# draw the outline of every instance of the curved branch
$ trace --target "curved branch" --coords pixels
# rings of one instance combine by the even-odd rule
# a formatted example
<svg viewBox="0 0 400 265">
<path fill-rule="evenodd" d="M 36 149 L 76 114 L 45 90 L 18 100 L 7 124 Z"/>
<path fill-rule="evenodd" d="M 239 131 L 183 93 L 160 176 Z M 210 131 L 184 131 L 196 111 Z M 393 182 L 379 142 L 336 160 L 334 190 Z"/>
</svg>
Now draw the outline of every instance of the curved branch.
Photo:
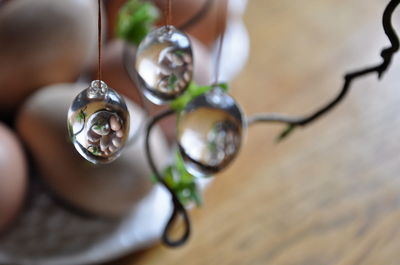
<svg viewBox="0 0 400 265">
<path fill-rule="evenodd" d="M 163 231 L 162 240 L 167 246 L 174 247 L 180 246 L 184 244 L 188 239 L 190 235 L 191 227 L 190 219 L 187 212 L 185 208 L 179 200 L 175 193 L 168 185 L 157 169 L 153 159 L 150 147 L 150 134 L 152 129 L 158 122 L 167 117 L 175 113 L 175 110 L 170 109 L 159 114 L 153 117 L 149 122 L 146 130 L 145 143 L 145 149 L 147 158 L 150 166 L 153 172 L 159 183 L 163 185 L 167 190 L 170 194 L 172 199 L 174 209 Z M 170 237 L 170 231 L 173 225 L 179 216 L 180 214 L 183 218 L 184 222 L 184 232 L 180 238 L 173 240 Z"/>
<path fill-rule="evenodd" d="M 249 125 L 255 124 L 261 122 L 270 122 L 283 123 L 288 125 L 288 128 L 278 137 L 281 139 L 289 134 L 295 127 L 308 125 L 316 120 L 326 114 L 343 100 L 347 94 L 354 80 L 372 73 L 377 73 L 379 79 L 381 78 L 388 68 L 394 55 L 399 49 L 399 40 L 392 24 L 392 16 L 395 10 L 400 3 L 400 0 L 391 0 L 386 7 L 382 18 L 382 22 L 385 34 L 386 34 L 392 46 L 383 49 L 381 53 L 382 62 L 374 66 L 368 67 L 345 74 L 342 88 L 338 95 L 332 100 L 312 114 L 305 116 L 295 117 L 277 114 L 257 114 L 248 118 L 247 123 Z"/>
<path fill-rule="evenodd" d="M 167 246 L 175 247 L 183 245 L 188 239 L 190 235 L 191 227 L 190 219 L 185 208 L 179 200 L 175 193 L 167 184 L 156 168 L 150 149 L 150 134 L 153 127 L 162 119 L 175 113 L 175 110 L 168 110 L 155 116 L 148 122 L 145 139 L 145 146 L 146 156 L 151 169 L 153 172 L 159 183 L 167 189 L 171 196 L 173 204 L 173 211 L 163 231 L 162 240 Z M 137 89 L 139 83 L 138 80 L 138 73 L 129 60 L 132 57 L 127 43 L 125 42 L 123 52 L 123 66 L 131 81 Z M 184 31 L 191 27 L 200 21 L 207 13 L 210 10 L 213 0 L 206 0 L 206 2 L 198 13 L 178 28 Z M 172 227 L 179 215 L 183 217 L 185 228 L 184 232 L 181 237 L 176 240 L 172 240 L 170 237 L 170 231 Z M 145 99 L 143 93 L 139 92 L 141 100 L 147 114 L 149 114 L 149 108 Z"/>
</svg>

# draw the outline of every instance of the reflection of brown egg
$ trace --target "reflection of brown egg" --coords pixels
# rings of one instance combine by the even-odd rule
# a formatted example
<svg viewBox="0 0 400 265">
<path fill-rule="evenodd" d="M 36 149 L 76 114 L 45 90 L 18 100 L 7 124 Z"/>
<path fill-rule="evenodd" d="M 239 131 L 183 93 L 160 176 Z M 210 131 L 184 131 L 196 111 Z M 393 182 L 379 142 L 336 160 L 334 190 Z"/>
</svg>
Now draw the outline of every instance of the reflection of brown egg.
<svg viewBox="0 0 400 265">
<path fill-rule="evenodd" d="M 227 13 L 227 0 L 213 0 L 210 9 L 203 18 L 194 25 L 186 30 L 186 31 L 208 47 L 210 47 L 222 32 L 225 30 Z M 172 0 L 172 24 L 178 26 L 178 27 L 182 25 L 198 13 L 203 7 L 207 0 L 190 0 L 192 1 L 184 0 Z M 115 36 L 116 23 L 119 9 L 127 0 L 109 0 L 107 3 L 107 12 L 110 31 L 110 36 Z M 162 15 L 166 7 L 167 0 L 153 0 L 160 9 Z M 162 25 L 165 23 L 165 19 L 161 17 L 157 25 Z"/>
<path fill-rule="evenodd" d="M 91 0 L 65 0 L 61 1 L 47 0 L 27 0 L 23 1 L 9 1 L 0 8 L 0 84 L 2 91 L 0 98 L 0 109 L 1 115 L 12 112 L 31 92 L 38 88 L 48 84 L 75 80 L 79 75 L 88 58 L 94 52 L 97 28 L 96 23 L 96 2 Z"/>
<path fill-rule="evenodd" d="M 75 97 L 86 85 L 63 84 L 44 88 L 33 95 L 22 108 L 17 120 L 18 131 L 32 153 L 38 168 L 40 176 L 55 194 L 69 204 L 93 214 L 105 216 L 120 216 L 130 211 L 143 197 L 147 195 L 151 187 L 150 178 L 152 174 L 146 160 L 144 150 L 144 133 L 132 144 L 127 143 L 120 157 L 110 164 L 95 166 L 83 159 L 77 152 L 68 138 L 66 115 L 70 104 Z M 165 139 L 160 130 L 156 130 L 152 139 L 154 155 L 160 166 L 165 164 L 169 152 Z M 131 131 L 135 132 L 144 116 L 141 109 L 127 100 L 127 103 L 131 118 Z"/>
<path fill-rule="evenodd" d="M 0 123 L 0 230 L 2 230 L 8 225 L 9 225 L 16 216 L 22 205 L 26 190 L 27 180 L 27 168 L 26 159 L 19 141 L 12 131 L 3 124 Z"/>
<path fill-rule="evenodd" d="M 103 59 L 102 76 L 103 80 L 111 87 L 120 93 L 126 96 L 141 106 L 140 93 L 131 81 L 123 65 L 123 50 L 124 43 L 120 40 L 114 40 L 105 47 Z M 211 81 L 210 71 L 211 59 L 211 55 L 203 45 L 193 37 L 191 37 L 194 57 L 194 80 L 197 84 L 204 85 L 209 84 Z M 170 122 L 163 122 L 161 125 L 169 139 L 174 139 L 174 130 L 175 124 L 173 120 Z M 152 105 L 151 113 L 156 113 L 162 109 L 161 107 Z M 134 67 L 134 57 L 133 59 L 134 48 L 132 48 L 132 57 L 129 61 Z"/>
</svg>

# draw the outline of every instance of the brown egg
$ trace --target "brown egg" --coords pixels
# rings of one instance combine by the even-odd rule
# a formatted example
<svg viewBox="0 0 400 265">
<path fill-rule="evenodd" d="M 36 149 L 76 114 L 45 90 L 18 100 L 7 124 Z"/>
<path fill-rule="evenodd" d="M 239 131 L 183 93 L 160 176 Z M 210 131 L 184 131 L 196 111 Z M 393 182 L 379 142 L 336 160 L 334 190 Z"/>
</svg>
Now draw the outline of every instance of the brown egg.
<svg viewBox="0 0 400 265">
<path fill-rule="evenodd" d="M 151 188 L 150 178 L 152 174 L 150 170 L 145 156 L 144 145 L 144 136 L 143 132 L 135 142 L 125 147 L 121 156 L 111 164 L 96 166 L 90 164 L 79 155 L 68 138 L 66 118 L 69 106 L 73 99 L 86 85 L 63 84 L 45 88 L 35 93 L 23 106 L 17 120 L 17 130 L 33 155 L 41 177 L 52 191 L 64 201 L 75 207 L 93 214 L 104 216 L 120 216 L 130 211 L 142 198 L 148 194 Z M 154 156 L 160 167 L 166 163 L 169 156 L 169 151 L 164 137 L 158 128 L 154 133 L 152 139 L 152 147 L 154 151 Z M 131 118 L 131 132 L 136 132 L 144 117 L 142 110 L 134 104 L 128 101 L 127 102 Z"/>
<path fill-rule="evenodd" d="M 36 89 L 48 84 L 73 81 L 79 76 L 82 69 L 94 53 L 96 45 L 97 27 L 96 12 L 97 8 L 96 1 L 90 0 L 64 0 L 60 1 L 48 0 L 14 0 L 6 3 L 0 10 L 0 85 L 2 92 L 0 96 L 0 116 L 12 113 L 25 98 Z"/>
<path fill-rule="evenodd" d="M 227 0 L 212 0 L 211 6 L 203 18 L 187 29 L 185 31 L 195 37 L 207 47 L 211 47 L 220 34 L 225 30 L 227 17 Z M 208 0 L 172 0 L 172 24 L 178 26 L 178 27 L 184 24 L 198 13 L 203 7 Z M 110 37 L 115 37 L 115 33 L 116 25 L 119 9 L 127 0 L 106 0 L 108 22 L 110 31 Z M 166 8 L 167 0 L 151 0 L 160 8 L 162 16 Z M 165 18 L 161 17 L 157 25 L 163 25 L 165 22 Z"/>
<path fill-rule="evenodd" d="M 0 124 L 0 231 L 4 231 L 7 226 L 11 224 L 21 208 L 25 196 L 27 184 L 27 163 L 23 149 L 16 135 L 8 127 L 1 123 Z"/>
<path fill-rule="evenodd" d="M 124 42 L 121 40 L 113 40 L 105 47 L 103 59 L 102 76 L 104 80 L 108 85 L 129 98 L 139 105 L 142 105 L 142 101 L 139 93 L 141 93 L 131 81 L 125 69 L 123 64 Z M 194 81 L 198 84 L 203 85 L 210 84 L 211 80 L 210 70 L 211 60 L 210 52 L 198 41 L 195 38 L 191 37 L 193 47 L 194 59 Z M 175 121 L 172 117 L 161 123 L 161 125 L 168 139 L 175 139 Z M 148 104 L 151 108 L 151 113 L 154 114 L 166 108 L 164 107 L 160 107 L 152 104 Z M 134 65 L 134 56 L 135 48 L 131 46 L 131 54 L 132 58 L 128 59 L 132 66 Z"/>
</svg>

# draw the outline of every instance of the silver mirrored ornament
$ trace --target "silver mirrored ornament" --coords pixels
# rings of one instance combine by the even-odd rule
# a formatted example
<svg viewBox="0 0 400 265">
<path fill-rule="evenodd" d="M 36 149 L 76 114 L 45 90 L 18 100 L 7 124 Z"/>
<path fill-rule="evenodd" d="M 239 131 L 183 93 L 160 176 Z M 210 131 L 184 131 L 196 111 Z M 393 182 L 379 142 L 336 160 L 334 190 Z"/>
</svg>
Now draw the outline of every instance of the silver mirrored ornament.
<svg viewBox="0 0 400 265">
<path fill-rule="evenodd" d="M 82 91 L 73 101 L 68 112 L 68 126 L 69 134 L 74 145 L 78 152 L 87 160 L 95 164 L 102 164 L 114 161 L 119 155 L 128 138 L 130 124 L 129 113 L 124 100 L 117 92 L 107 86 L 103 81 L 96 80 L 91 83 L 90 87 Z"/>
<path fill-rule="evenodd" d="M 182 157 L 188 172 L 196 176 L 209 176 L 218 173 L 229 165 L 236 156 L 241 146 L 244 130 L 244 119 L 241 111 L 234 99 L 225 93 L 219 88 L 214 88 L 213 90 L 196 98 L 190 102 L 180 114 L 178 119 L 177 134 L 177 141 L 180 153 Z"/>
<path fill-rule="evenodd" d="M 186 34 L 178 30 L 174 26 L 168 25 L 156 29 L 148 34 L 138 47 L 136 55 L 136 68 L 140 85 L 146 97 L 155 104 L 162 104 L 178 97 L 184 93 L 192 79 L 193 71 L 193 57 L 190 39 Z"/>
</svg>

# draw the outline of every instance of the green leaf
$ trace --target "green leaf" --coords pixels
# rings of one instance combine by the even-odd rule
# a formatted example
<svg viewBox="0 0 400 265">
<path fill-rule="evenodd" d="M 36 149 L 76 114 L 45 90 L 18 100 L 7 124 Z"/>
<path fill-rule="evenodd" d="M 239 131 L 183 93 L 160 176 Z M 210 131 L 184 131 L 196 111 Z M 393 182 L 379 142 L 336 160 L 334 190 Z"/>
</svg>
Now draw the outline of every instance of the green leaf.
<svg viewBox="0 0 400 265">
<path fill-rule="evenodd" d="M 276 142 L 279 142 L 283 140 L 289 136 L 295 129 L 297 127 L 294 125 L 288 125 L 286 129 L 276 138 Z"/>
<path fill-rule="evenodd" d="M 94 129 L 99 131 L 103 129 L 104 125 L 100 124 L 95 124 L 93 127 Z"/>
<path fill-rule="evenodd" d="M 155 174 L 152 174 L 150 177 L 151 182 L 154 183 L 154 184 L 158 182 L 158 180 Z"/>
<path fill-rule="evenodd" d="M 163 171 L 164 179 L 167 184 L 174 192 L 182 204 L 186 205 L 190 203 L 195 203 L 197 207 L 202 205 L 202 198 L 201 193 L 198 188 L 196 181 L 196 177 L 190 174 L 185 168 L 183 160 L 178 151 L 177 151 L 175 156 L 175 160 L 173 164 L 169 166 Z M 156 176 L 152 176 L 153 181 L 157 182 Z"/>
<path fill-rule="evenodd" d="M 88 148 L 88 151 L 95 155 L 100 155 L 100 151 L 98 147 L 90 145 Z"/>
<path fill-rule="evenodd" d="M 117 22 L 117 28 L 116 32 L 119 37 L 137 46 L 151 30 L 153 27 L 155 21 L 159 19 L 160 13 L 156 6 L 150 2 L 146 2 L 142 0 L 129 0 L 120 10 Z"/>
<path fill-rule="evenodd" d="M 202 206 L 203 202 L 203 199 L 200 193 L 197 189 L 197 185 L 196 187 L 196 190 L 191 193 L 191 197 L 192 201 L 194 201 L 197 207 L 198 207 Z"/>
<path fill-rule="evenodd" d="M 84 121 L 86 117 L 86 112 L 85 114 L 84 110 L 80 110 L 79 114 L 77 116 L 77 121 L 80 123 Z"/>
<path fill-rule="evenodd" d="M 229 87 L 227 83 L 220 83 L 216 86 L 219 86 L 223 91 L 227 93 L 228 91 L 229 93 Z"/>
<path fill-rule="evenodd" d="M 168 186 L 172 188 L 173 189 L 175 188 L 176 184 L 174 179 L 174 175 L 173 168 L 171 165 L 164 170 L 164 179 Z"/>
<path fill-rule="evenodd" d="M 177 80 L 178 80 L 177 76 L 173 73 L 169 76 L 168 81 L 168 88 L 170 89 L 174 89 L 176 85 Z"/>
<path fill-rule="evenodd" d="M 188 87 L 184 94 L 170 103 L 170 107 L 173 109 L 178 112 L 182 111 L 190 101 L 199 96 L 209 91 L 213 88 L 214 88 L 214 85 L 204 86 L 200 86 L 196 84 L 193 82 L 191 82 Z M 228 92 L 229 89 L 227 84 L 225 83 L 219 83 L 221 84 L 217 84 L 223 91 Z"/>
<path fill-rule="evenodd" d="M 176 169 L 180 172 L 187 172 L 185 167 L 184 164 L 183 158 L 181 156 L 179 152 L 180 151 L 176 151 L 175 156 L 175 165 Z"/>
</svg>

